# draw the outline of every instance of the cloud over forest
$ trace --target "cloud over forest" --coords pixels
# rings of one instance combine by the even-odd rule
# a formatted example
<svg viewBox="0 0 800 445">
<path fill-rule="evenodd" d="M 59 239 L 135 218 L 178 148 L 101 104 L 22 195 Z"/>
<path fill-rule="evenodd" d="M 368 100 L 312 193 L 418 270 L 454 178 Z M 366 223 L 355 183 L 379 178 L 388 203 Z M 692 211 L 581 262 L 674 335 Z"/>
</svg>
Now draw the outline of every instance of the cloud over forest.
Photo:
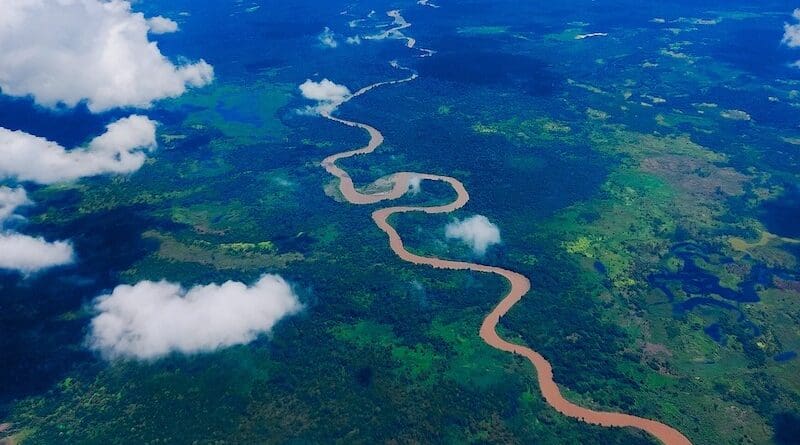
<svg viewBox="0 0 800 445">
<path fill-rule="evenodd" d="M 0 269 L 13 270 L 24 273 L 33 273 L 47 268 L 72 263 L 74 256 L 73 248 L 70 243 L 65 241 L 48 242 L 43 238 L 24 235 L 5 229 L 6 223 L 14 218 L 16 210 L 20 207 L 32 204 L 23 188 L 11 188 L 3 186 L 0 189 Z"/>
<path fill-rule="evenodd" d="M 84 177 L 110 173 L 128 173 L 138 170 L 146 160 L 146 152 L 156 148 L 156 123 L 144 116 L 133 115 L 116 121 L 108 125 L 105 133 L 92 139 L 87 146 L 68 150 L 58 144 L 22 131 L 13 131 L 0 127 L 0 179 L 10 178 L 20 181 L 28 181 L 44 184 L 74 180 Z"/>
<path fill-rule="evenodd" d="M 448 224 L 445 229 L 446 238 L 459 240 L 470 247 L 476 255 L 484 255 L 488 248 L 493 245 L 501 243 L 500 229 L 483 215 L 476 215 L 462 220 L 456 220 Z"/>
<path fill-rule="evenodd" d="M 800 47 L 800 8 L 794 10 L 792 16 L 798 23 L 794 24 L 784 23 L 784 33 L 782 42 L 790 47 Z"/>
<path fill-rule="evenodd" d="M 782 43 L 791 48 L 796 48 L 800 47 L 800 8 L 796 8 L 793 12 L 792 16 L 796 24 L 784 23 L 784 32 L 782 40 Z M 795 67 L 800 68 L 800 60 L 791 64 Z"/>
<path fill-rule="evenodd" d="M 307 111 L 317 114 L 320 113 L 329 113 L 334 110 L 352 94 L 346 86 L 335 83 L 326 78 L 318 82 L 307 79 L 299 88 L 304 98 L 318 102 L 316 106 L 307 108 Z"/>
<path fill-rule="evenodd" d="M 0 88 L 4 94 L 15 96 L 31 96 L 40 105 L 54 107 L 60 104 L 72 107 L 85 100 L 91 112 L 99 112 L 118 107 L 149 107 L 154 100 L 181 95 L 187 88 L 207 85 L 213 78 L 213 68 L 203 60 L 179 65 L 174 64 L 161 53 L 157 43 L 150 41 L 148 33 L 157 34 L 177 31 L 177 23 L 159 16 L 148 20 L 140 13 L 132 12 L 130 2 L 119 0 L 67 0 L 51 1 L 29 0 L 0 0 Z"/>
<path fill-rule="evenodd" d="M 144 163 L 148 152 L 156 147 L 156 123 L 143 116 L 133 115 L 118 120 L 108 125 L 105 133 L 92 139 L 86 146 L 68 150 L 58 144 L 22 131 L 16 131 L 0 128 L 0 180 L 8 180 L 48 184 L 79 179 L 84 177 L 112 173 L 128 173 L 138 170 Z M 15 212 L 20 207 L 33 204 L 22 187 L 12 188 L 2 186 L 0 190 L 0 269 L 13 270 L 28 274 L 52 267 L 74 262 L 75 254 L 71 243 L 67 241 L 48 241 L 41 237 L 28 236 L 6 227 L 8 222 L 15 218 Z"/>
<path fill-rule="evenodd" d="M 110 294 L 101 296 L 94 302 L 98 314 L 92 321 L 88 344 L 107 358 L 156 359 L 174 352 L 188 354 L 214 351 L 221 348 L 251 342 L 260 335 L 269 333 L 278 321 L 301 310 L 302 306 L 290 285 L 278 275 L 265 275 L 252 285 L 231 281 L 220 284 L 198 285 L 187 290 L 176 284 L 164 281 L 142 281 L 134 285 L 119 285 Z"/>
</svg>

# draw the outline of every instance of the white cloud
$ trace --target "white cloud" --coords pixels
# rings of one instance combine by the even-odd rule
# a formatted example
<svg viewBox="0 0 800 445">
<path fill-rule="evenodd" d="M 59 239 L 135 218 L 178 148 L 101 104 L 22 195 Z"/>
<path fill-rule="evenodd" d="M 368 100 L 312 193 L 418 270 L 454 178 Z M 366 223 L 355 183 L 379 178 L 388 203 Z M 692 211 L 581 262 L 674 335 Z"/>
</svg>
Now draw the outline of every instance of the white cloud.
<svg viewBox="0 0 800 445">
<path fill-rule="evenodd" d="M 362 41 L 360 36 L 356 35 L 357 36 L 347 37 L 346 42 L 351 45 L 360 45 Z"/>
<path fill-rule="evenodd" d="M 417 3 L 418 4 L 424 6 L 428 6 L 434 8 L 439 8 L 440 6 L 436 4 L 430 2 L 430 0 L 418 0 Z"/>
<path fill-rule="evenodd" d="M 577 40 L 583 40 L 588 38 L 599 37 L 603 37 L 608 36 L 608 33 L 600 32 L 592 32 L 594 33 L 580 34 L 575 36 L 576 41 Z"/>
<path fill-rule="evenodd" d="M 33 237 L 16 233 L 0 233 L 0 269 L 7 269 L 19 271 L 25 273 L 31 273 L 47 268 L 72 263 L 74 255 L 72 245 L 68 242 L 63 241 L 49 242 L 40 237 Z"/>
<path fill-rule="evenodd" d="M 74 253 L 70 243 L 62 241 L 48 242 L 41 238 L 36 238 L 8 231 L 0 230 L 0 269 L 7 269 L 19 271 L 25 273 L 32 273 L 50 267 L 67 264 L 73 261 Z M 13 215 L 18 207 L 32 204 L 23 188 L 12 189 L 3 185 L 0 189 L 0 229 Z"/>
<path fill-rule="evenodd" d="M 500 243 L 501 239 L 499 228 L 482 215 L 475 215 L 464 220 L 457 219 L 446 226 L 445 233 L 447 238 L 457 239 L 470 246 L 477 255 L 483 255 L 490 246 Z"/>
<path fill-rule="evenodd" d="M 302 306 L 289 284 L 278 275 L 263 275 L 252 287 L 240 282 L 229 281 L 221 285 L 195 286 L 187 291 L 176 283 L 144 281 L 131 285 L 118 285 L 111 294 L 99 297 L 94 303 L 99 314 L 91 321 L 90 346 L 108 358 L 155 359 L 174 352 L 187 354 L 212 351 L 229 346 L 248 343 L 262 334 L 269 333 L 275 324 L 284 317 L 299 312 Z"/>
<path fill-rule="evenodd" d="M 156 147 L 155 131 L 157 123 L 143 116 L 133 115 L 109 124 L 105 133 L 95 138 L 85 147 L 68 150 L 55 143 L 28 133 L 0 128 L 0 179 L 10 179 L 47 184 L 78 179 L 82 177 L 108 173 L 127 173 L 140 169 L 146 158 L 146 151 Z M 69 241 L 49 242 L 40 237 L 33 237 L 3 229 L 3 225 L 11 218 L 18 207 L 31 204 L 23 188 L 0 187 L 0 269 L 8 269 L 31 273 L 47 268 L 71 263 L 74 259 L 73 247 Z"/>
<path fill-rule="evenodd" d="M 26 191 L 20 187 L 14 189 L 3 186 L 0 189 L 0 225 L 1 225 L 12 216 L 16 209 L 22 206 L 31 204 L 30 200 L 28 199 Z"/>
<path fill-rule="evenodd" d="M 335 36 L 331 29 L 329 27 L 325 27 L 322 33 L 318 35 L 318 39 L 322 45 L 331 48 L 335 48 L 338 46 L 338 42 L 336 41 Z"/>
<path fill-rule="evenodd" d="M 16 131 L 0 128 L 0 178 L 11 178 L 21 181 L 29 181 L 45 184 L 78 179 L 82 177 L 108 173 L 128 173 L 138 170 L 143 164 L 146 158 L 145 150 L 152 150 L 156 145 L 156 123 L 144 116 L 132 115 L 108 125 L 105 133 L 95 138 L 85 147 L 69 150 L 51 141 L 20 131 Z"/>
<path fill-rule="evenodd" d="M 415 195 L 421 192 L 421 178 L 418 176 L 412 176 L 411 178 L 410 176 L 408 183 L 409 189 L 409 193 L 413 195 Z"/>
<path fill-rule="evenodd" d="M 151 33 L 156 34 L 162 34 L 178 32 L 179 28 L 178 24 L 175 21 L 161 16 L 157 16 L 147 19 L 148 25 Z"/>
<path fill-rule="evenodd" d="M 788 46 L 793 48 L 796 47 L 800 47 L 800 23 L 794 24 L 784 23 L 784 33 L 783 37 L 782 42 Z M 796 21 L 800 22 L 800 8 L 794 10 L 792 16 Z"/>
<path fill-rule="evenodd" d="M 800 23 L 792 25 L 793 24 L 784 23 L 784 34 L 781 42 L 792 48 L 800 47 Z M 800 22 L 800 8 L 794 10 L 792 16 L 796 21 Z M 800 61 L 792 63 L 792 66 L 800 68 Z"/>
<path fill-rule="evenodd" d="M 149 107 L 153 101 L 163 98 L 180 96 L 189 86 L 200 87 L 213 80 L 213 68 L 204 61 L 176 66 L 161 53 L 156 43 L 148 41 L 148 32 L 169 32 L 178 26 L 172 22 L 159 16 L 148 21 L 141 13 L 133 13 L 129 2 L 121 0 L 63 0 L 53 1 L 31 0 L 0 0 L 0 88 L 4 94 L 15 96 L 31 95 L 38 104 L 51 107 L 63 104 L 71 107 L 85 100 L 91 112 L 99 112 L 118 107 Z"/>
<path fill-rule="evenodd" d="M 325 102 L 334 102 L 343 100 L 350 95 L 350 91 L 346 86 L 335 83 L 326 78 L 319 82 L 316 82 L 308 79 L 302 84 L 299 87 L 303 96 L 308 99 Z"/>
<path fill-rule="evenodd" d="M 747 112 L 740 110 L 731 109 L 729 110 L 725 110 L 720 113 L 722 117 L 727 119 L 741 121 L 748 121 L 752 120 L 751 116 Z"/>
<path fill-rule="evenodd" d="M 302 95 L 307 99 L 318 101 L 316 106 L 307 108 L 308 112 L 323 114 L 332 112 L 352 94 L 346 86 L 337 84 L 326 78 L 319 82 L 316 82 L 309 79 L 299 86 Z"/>
</svg>

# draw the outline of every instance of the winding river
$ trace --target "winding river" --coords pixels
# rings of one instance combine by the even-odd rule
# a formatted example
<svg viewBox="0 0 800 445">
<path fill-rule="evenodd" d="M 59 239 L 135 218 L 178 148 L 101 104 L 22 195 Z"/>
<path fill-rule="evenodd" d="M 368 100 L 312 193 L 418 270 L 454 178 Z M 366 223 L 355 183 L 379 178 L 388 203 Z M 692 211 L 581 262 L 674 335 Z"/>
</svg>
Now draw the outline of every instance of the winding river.
<svg viewBox="0 0 800 445">
<path fill-rule="evenodd" d="M 398 206 L 381 208 L 372 212 L 372 217 L 377 226 L 388 235 L 390 247 L 397 256 L 410 263 L 443 269 L 472 271 L 500 275 L 510 283 L 509 291 L 485 318 L 479 332 L 482 339 L 489 345 L 497 349 L 526 357 L 534 366 L 542 394 L 547 403 L 562 414 L 587 423 L 607 427 L 631 427 L 645 431 L 667 445 L 691 445 L 690 441 L 679 431 L 660 422 L 623 413 L 598 411 L 576 405 L 565 398 L 554 380 L 552 366 L 542 355 L 530 348 L 509 342 L 500 337 L 496 329 L 500 319 L 532 288 L 528 278 L 516 272 L 498 267 L 468 262 L 421 256 L 407 250 L 400 235 L 388 221 L 392 215 L 405 212 L 448 213 L 465 206 L 470 197 L 463 184 L 455 178 L 424 173 L 406 172 L 393 173 L 388 179 L 392 186 L 390 190 L 378 193 L 362 193 L 356 188 L 352 179 L 347 172 L 336 164 L 338 160 L 371 153 L 383 143 L 384 138 L 380 131 L 369 125 L 340 118 L 332 114 L 339 105 L 378 87 L 406 82 L 416 79 L 416 73 L 404 79 L 377 83 L 361 89 L 330 107 L 320 111 L 320 115 L 335 122 L 364 130 L 369 134 L 369 142 L 363 147 L 332 155 L 322 160 L 322 165 L 328 173 L 338 178 L 338 188 L 342 195 L 349 203 L 362 205 L 397 199 L 403 196 L 409 191 L 412 180 L 439 181 L 448 183 L 457 194 L 456 199 L 448 204 L 437 206 Z M 393 62 L 395 68 L 411 71 L 400 66 Z"/>
</svg>

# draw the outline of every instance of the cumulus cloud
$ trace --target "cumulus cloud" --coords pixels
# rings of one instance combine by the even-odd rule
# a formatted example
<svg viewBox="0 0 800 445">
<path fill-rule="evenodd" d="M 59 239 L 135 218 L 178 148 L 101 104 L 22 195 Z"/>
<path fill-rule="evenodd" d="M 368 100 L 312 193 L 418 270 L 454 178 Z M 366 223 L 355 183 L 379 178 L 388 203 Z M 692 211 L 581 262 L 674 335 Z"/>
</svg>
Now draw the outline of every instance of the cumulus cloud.
<svg viewBox="0 0 800 445">
<path fill-rule="evenodd" d="M 351 45 L 360 45 L 362 41 L 360 36 L 356 35 L 357 36 L 347 37 L 346 42 Z"/>
<path fill-rule="evenodd" d="M 179 28 L 178 24 L 174 21 L 170 19 L 161 16 L 158 16 L 147 19 L 148 25 L 151 33 L 156 34 L 161 34 L 172 33 L 177 32 Z"/>
<path fill-rule="evenodd" d="M 88 341 L 90 346 L 108 358 L 155 359 L 174 352 L 189 354 L 212 351 L 229 346 L 248 343 L 262 334 L 268 333 L 281 318 L 300 312 L 302 306 L 289 284 L 278 275 L 264 275 L 257 282 L 250 286 L 240 282 L 229 281 L 221 285 L 213 284 L 184 289 L 180 285 L 163 281 L 159 282 L 143 281 L 133 285 L 119 285 L 110 294 L 99 297 L 94 303 L 98 314 L 92 321 Z"/>
<path fill-rule="evenodd" d="M 143 116 L 133 115 L 109 124 L 105 133 L 93 139 L 87 146 L 68 150 L 58 144 L 22 131 L 16 131 L 0 128 L 0 180 L 9 179 L 47 184 L 78 179 L 82 177 L 108 173 L 127 173 L 140 169 L 146 158 L 146 151 L 156 147 L 155 131 L 157 123 Z M 17 207 L 32 204 L 23 188 L 0 187 L 0 268 L 32 273 L 47 268 L 71 263 L 74 259 L 74 252 L 71 243 L 67 241 L 48 242 L 43 238 L 24 235 L 5 229 L 5 223 L 13 217 Z"/>
<path fill-rule="evenodd" d="M 14 270 L 25 273 L 32 273 L 47 268 L 72 263 L 74 255 L 73 249 L 70 243 L 62 241 L 48 242 L 40 237 L 32 237 L 5 230 L 0 230 L 0 268 Z M 16 209 L 22 206 L 32 204 L 23 188 L 0 187 L 0 229 L 4 226 L 5 222 L 12 218 Z"/>
<path fill-rule="evenodd" d="M 21 181 L 30 181 L 42 184 L 74 180 L 82 177 L 108 173 L 128 173 L 138 170 L 143 164 L 146 158 L 146 151 L 154 149 L 156 145 L 156 123 L 144 116 L 132 115 L 109 124 L 105 133 L 95 138 L 85 147 L 68 150 L 58 144 L 22 131 L 13 131 L 0 127 L 0 178 L 11 178 Z"/>
<path fill-rule="evenodd" d="M 322 45 L 331 48 L 336 48 L 338 45 L 338 43 L 333 32 L 329 27 L 325 27 L 322 33 L 318 35 L 318 39 Z"/>
<path fill-rule="evenodd" d="M 782 42 L 790 47 L 800 47 L 800 23 L 794 24 L 784 23 L 784 33 Z M 792 16 L 796 21 L 800 22 L 800 8 L 794 10 Z"/>
<path fill-rule="evenodd" d="M 12 216 L 18 207 L 31 204 L 30 200 L 28 199 L 26 191 L 20 187 L 14 189 L 4 186 L 0 188 L 0 224 L 2 224 Z"/>
<path fill-rule="evenodd" d="M 309 79 L 299 86 L 302 95 L 307 99 L 316 101 L 317 105 L 313 107 L 308 107 L 306 111 L 317 114 L 323 114 L 332 112 L 352 94 L 346 86 L 337 84 L 326 78 L 319 82 L 316 82 Z"/>
<path fill-rule="evenodd" d="M 445 233 L 447 238 L 459 240 L 472 248 L 475 254 L 479 255 L 483 255 L 490 246 L 500 243 L 501 239 L 499 228 L 482 215 L 475 215 L 462 221 L 457 219 L 446 226 Z"/>
<path fill-rule="evenodd" d="M 74 255 L 72 245 L 65 241 L 48 242 L 42 237 L 33 237 L 16 233 L 2 233 L 0 237 L 0 269 L 7 269 L 27 273 L 33 273 L 48 268 L 72 263 Z"/>
<path fill-rule="evenodd" d="M 203 60 L 178 66 L 174 64 L 161 53 L 156 43 L 148 41 L 148 32 L 157 33 L 177 31 L 177 24 L 160 16 L 147 20 L 142 13 L 132 13 L 130 3 L 122 0 L 66 0 L 52 1 L 30 0 L 0 0 L 0 88 L 4 94 L 15 96 L 31 96 L 38 104 L 51 107 L 61 104 L 72 107 L 84 100 L 93 113 L 117 107 L 149 107 L 153 101 L 167 97 L 177 97 L 190 86 L 200 87 L 213 80 L 213 68 Z"/>
<path fill-rule="evenodd" d="M 326 78 L 319 82 L 316 82 L 308 79 L 299 87 L 303 96 L 308 99 L 325 102 L 334 102 L 343 100 L 350 95 L 350 91 L 346 86 L 337 84 Z"/>
</svg>

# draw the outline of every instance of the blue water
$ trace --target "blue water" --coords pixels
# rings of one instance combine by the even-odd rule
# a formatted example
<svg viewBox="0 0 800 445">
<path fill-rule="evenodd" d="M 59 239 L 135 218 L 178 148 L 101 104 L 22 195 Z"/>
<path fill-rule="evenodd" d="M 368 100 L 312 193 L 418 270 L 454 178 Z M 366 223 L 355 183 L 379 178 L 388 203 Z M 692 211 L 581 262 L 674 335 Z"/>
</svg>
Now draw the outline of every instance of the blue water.
<svg viewBox="0 0 800 445">
<path fill-rule="evenodd" d="M 793 183 L 786 183 L 784 193 L 774 200 L 766 201 L 761 207 L 761 218 L 769 231 L 777 235 L 786 237 L 795 238 L 800 237 L 800 186 Z"/>
<path fill-rule="evenodd" d="M 709 257 L 700 251 L 698 247 L 690 243 L 682 243 L 675 246 L 672 253 L 684 262 L 684 266 L 680 271 L 673 273 L 662 272 L 651 275 L 648 280 L 650 284 L 664 291 L 671 301 L 675 298 L 674 294 L 663 284 L 668 281 L 678 281 L 686 293 L 693 296 L 704 296 L 717 295 L 729 301 L 745 303 L 750 302 L 756 302 L 760 300 L 756 291 L 756 286 L 770 282 L 771 272 L 762 267 L 754 267 L 749 277 L 739 290 L 734 290 L 720 285 L 720 281 L 718 277 L 697 266 L 694 258 L 699 258 L 709 262 Z"/>
<path fill-rule="evenodd" d="M 716 342 L 721 343 L 723 336 L 723 332 L 720 325 L 716 323 L 714 323 L 704 328 L 704 332 Z"/>
<path fill-rule="evenodd" d="M 785 351 L 778 354 L 777 354 L 773 357 L 775 361 L 780 362 L 784 362 L 789 361 L 794 359 L 798 356 L 797 352 L 793 351 Z"/>
<path fill-rule="evenodd" d="M 647 279 L 650 285 L 662 291 L 672 304 L 675 315 L 679 317 L 699 307 L 712 307 L 735 312 L 738 316 L 737 321 L 747 327 L 752 336 L 760 336 L 761 329 L 746 316 L 739 306 L 742 303 L 754 303 L 760 301 L 756 291 L 760 288 L 770 287 L 774 276 L 793 277 L 794 275 L 784 271 L 772 269 L 760 264 L 753 266 L 748 277 L 742 284 L 740 290 L 734 290 L 721 286 L 718 278 L 696 265 L 696 258 L 709 262 L 711 257 L 702 252 L 699 246 L 691 242 L 681 242 L 673 246 L 672 254 L 684 261 L 684 267 L 675 273 L 663 272 L 653 274 Z M 713 323 L 703 331 L 718 343 L 723 339 L 724 332 L 719 324 Z M 677 297 L 670 287 L 670 283 L 676 284 L 689 296 L 685 300 L 677 301 Z M 729 258 L 722 262 L 732 262 Z"/>
</svg>

